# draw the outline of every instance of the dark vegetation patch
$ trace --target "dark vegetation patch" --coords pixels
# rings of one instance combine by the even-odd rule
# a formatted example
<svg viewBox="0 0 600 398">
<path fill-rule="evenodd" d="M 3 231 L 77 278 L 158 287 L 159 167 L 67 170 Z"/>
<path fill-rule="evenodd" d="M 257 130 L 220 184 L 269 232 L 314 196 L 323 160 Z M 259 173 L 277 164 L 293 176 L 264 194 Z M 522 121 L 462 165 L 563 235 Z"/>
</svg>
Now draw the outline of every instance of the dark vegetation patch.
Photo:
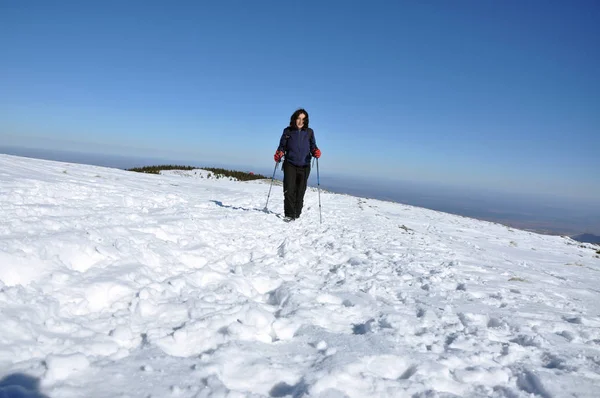
<svg viewBox="0 0 600 398">
<path fill-rule="evenodd" d="M 209 171 L 214 174 L 214 178 L 231 177 L 241 181 L 247 181 L 261 179 L 265 179 L 268 178 L 260 174 L 256 174 L 251 172 L 246 172 L 231 170 L 220 168 L 208 168 L 204 167 L 200 169 Z M 152 174 L 159 174 L 163 170 L 192 170 L 199 169 L 198 167 L 175 165 L 159 165 L 155 166 L 147 166 L 129 169 L 128 171 L 138 172 Z"/>
</svg>

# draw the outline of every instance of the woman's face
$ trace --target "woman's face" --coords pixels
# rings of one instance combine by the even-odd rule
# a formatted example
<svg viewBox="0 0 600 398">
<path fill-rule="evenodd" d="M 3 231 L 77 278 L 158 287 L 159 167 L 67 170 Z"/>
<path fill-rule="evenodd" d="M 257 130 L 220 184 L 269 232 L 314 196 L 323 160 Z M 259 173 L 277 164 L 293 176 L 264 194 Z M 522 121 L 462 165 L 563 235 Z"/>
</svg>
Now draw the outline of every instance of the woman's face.
<svg viewBox="0 0 600 398">
<path fill-rule="evenodd" d="M 296 121 L 296 125 L 298 129 L 302 129 L 304 127 L 306 116 L 304 113 L 300 113 L 297 118 Z"/>
</svg>

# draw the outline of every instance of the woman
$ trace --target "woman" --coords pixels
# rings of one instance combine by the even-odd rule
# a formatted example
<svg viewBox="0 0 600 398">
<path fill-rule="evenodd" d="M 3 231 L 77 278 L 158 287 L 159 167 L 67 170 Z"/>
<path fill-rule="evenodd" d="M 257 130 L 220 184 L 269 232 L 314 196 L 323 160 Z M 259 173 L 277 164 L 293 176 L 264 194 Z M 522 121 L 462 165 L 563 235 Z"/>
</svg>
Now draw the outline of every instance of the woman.
<svg viewBox="0 0 600 398">
<path fill-rule="evenodd" d="M 284 129 L 279 144 L 273 159 L 278 163 L 285 157 L 283 166 L 284 176 L 283 184 L 284 190 L 284 211 L 286 220 L 293 220 L 299 217 L 302 211 L 304 197 L 310 172 L 310 167 L 311 155 L 318 159 L 321 155 L 321 152 L 317 146 L 313 130 L 309 128 L 309 116 L 305 109 L 298 109 L 291 116 L 289 126 Z"/>
</svg>

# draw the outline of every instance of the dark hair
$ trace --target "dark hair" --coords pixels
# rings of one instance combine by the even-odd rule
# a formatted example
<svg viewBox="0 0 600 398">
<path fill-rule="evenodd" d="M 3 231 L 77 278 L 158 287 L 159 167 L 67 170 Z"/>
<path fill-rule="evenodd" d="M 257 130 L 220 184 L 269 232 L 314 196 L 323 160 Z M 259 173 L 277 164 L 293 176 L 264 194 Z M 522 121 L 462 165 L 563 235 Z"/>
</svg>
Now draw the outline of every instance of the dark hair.
<svg viewBox="0 0 600 398">
<path fill-rule="evenodd" d="M 305 114 L 305 118 L 304 125 L 302 129 L 308 129 L 309 125 L 309 116 L 306 110 L 302 108 L 299 108 L 294 112 L 290 118 L 290 123 L 289 127 L 293 129 L 297 128 L 296 124 L 296 120 L 299 116 L 301 114 Z"/>
</svg>

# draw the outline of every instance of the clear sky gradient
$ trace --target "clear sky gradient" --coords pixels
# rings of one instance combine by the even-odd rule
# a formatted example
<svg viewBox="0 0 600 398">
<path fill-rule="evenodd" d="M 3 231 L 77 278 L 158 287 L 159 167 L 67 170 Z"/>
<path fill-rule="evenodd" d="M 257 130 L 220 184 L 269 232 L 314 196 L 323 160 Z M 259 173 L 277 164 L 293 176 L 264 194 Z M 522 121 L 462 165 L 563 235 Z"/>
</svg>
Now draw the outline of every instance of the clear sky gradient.
<svg viewBox="0 0 600 398">
<path fill-rule="evenodd" d="M 320 161 L 321 173 L 439 183 L 488 190 L 568 196 L 592 201 L 600 198 L 600 1 L 308 1 L 298 2 L 276 1 L 0 1 L 0 140 L 3 144 L 132 155 L 156 156 L 269 168 L 282 130 L 297 107 L 307 108 L 323 156 Z"/>
</svg>

